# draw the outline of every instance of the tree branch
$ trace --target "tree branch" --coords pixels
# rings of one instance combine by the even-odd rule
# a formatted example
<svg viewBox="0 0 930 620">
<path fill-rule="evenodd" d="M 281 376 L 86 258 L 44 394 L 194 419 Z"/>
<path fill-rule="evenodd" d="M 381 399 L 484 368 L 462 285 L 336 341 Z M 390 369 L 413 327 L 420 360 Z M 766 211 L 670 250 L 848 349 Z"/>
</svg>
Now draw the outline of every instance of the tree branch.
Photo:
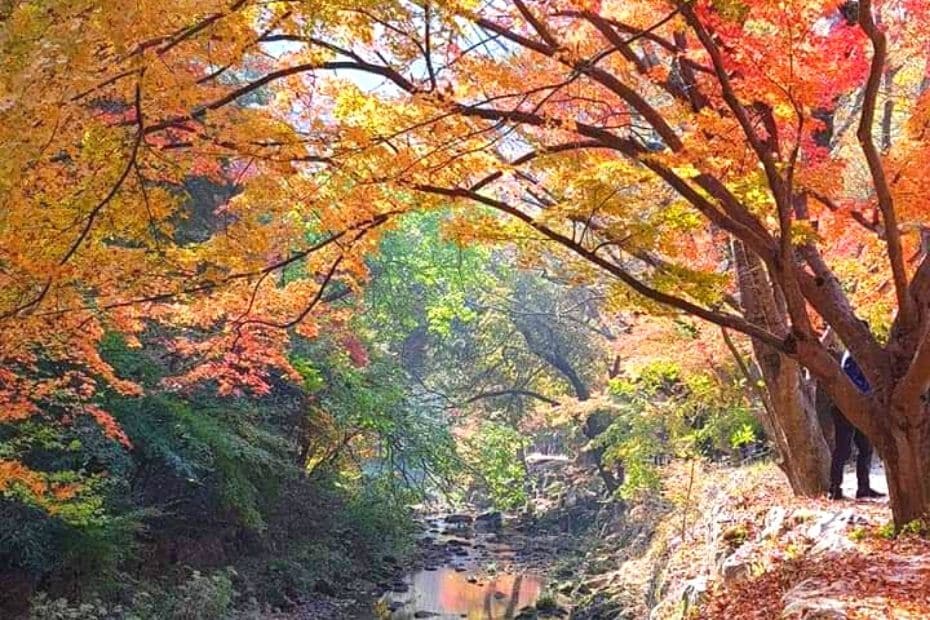
<svg viewBox="0 0 930 620">
<path fill-rule="evenodd" d="M 523 389 L 508 389 L 502 390 L 484 392 L 469 398 L 464 402 L 468 403 L 472 403 L 479 400 L 504 396 L 511 396 L 511 395 L 531 397 L 551 405 L 558 406 L 560 402 L 534 391 Z"/>
<path fill-rule="evenodd" d="M 881 159 L 872 135 L 879 89 L 884 75 L 887 50 L 887 42 L 884 32 L 876 25 L 872 10 L 872 0 L 859 0 L 858 13 L 859 25 L 869 38 L 873 48 L 873 55 L 864 94 L 864 99 L 857 136 L 870 170 L 885 228 L 885 238 L 899 310 L 900 323 L 906 328 L 913 327 L 914 311 L 912 301 L 907 293 L 908 283 L 903 249 L 893 199 Z"/>
<path fill-rule="evenodd" d="M 780 351 L 790 353 L 784 340 L 767 331 L 749 323 L 740 317 L 707 309 L 670 294 L 655 289 L 645 284 L 617 265 L 605 259 L 558 232 L 540 223 L 530 216 L 506 203 L 463 188 L 446 188 L 423 184 L 417 184 L 412 187 L 419 191 L 456 198 L 473 200 L 519 219 L 548 238 L 556 242 L 616 277 L 638 293 L 651 300 L 696 316 L 722 327 L 727 327 L 757 339 Z"/>
<path fill-rule="evenodd" d="M 71 244 L 58 262 L 58 266 L 63 266 L 73 257 L 90 233 L 97 218 L 102 210 L 113 200 L 136 165 L 137 156 L 145 133 L 145 129 L 141 106 L 141 79 L 142 71 L 139 71 L 140 81 L 136 82 L 134 103 L 137 127 L 127 162 L 115 182 L 107 193 L 91 210 L 86 217 L 84 225 L 76 238 Z M 6 312 L 0 314 L 0 321 L 10 318 L 41 303 L 51 288 L 53 278 L 49 277 L 38 294 L 33 299 Z"/>
</svg>

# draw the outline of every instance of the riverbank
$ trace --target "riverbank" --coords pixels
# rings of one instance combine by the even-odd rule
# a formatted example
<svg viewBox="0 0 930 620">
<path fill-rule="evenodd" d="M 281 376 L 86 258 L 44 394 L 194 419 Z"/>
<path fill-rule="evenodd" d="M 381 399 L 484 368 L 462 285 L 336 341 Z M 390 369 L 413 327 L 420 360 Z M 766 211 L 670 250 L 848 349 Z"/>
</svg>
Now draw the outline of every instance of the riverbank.
<svg viewBox="0 0 930 620">
<path fill-rule="evenodd" d="M 381 564 L 372 567 L 367 579 L 342 586 L 337 592 L 319 595 L 278 618 L 293 620 L 363 620 L 381 618 L 404 620 L 411 618 L 537 618 L 566 617 L 571 613 L 574 600 L 572 590 L 594 540 L 613 531 L 624 507 L 621 501 L 606 497 L 601 481 L 586 465 L 560 456 L 539 456 L 529 459 L 529 484 L 532 500 L 527 508 L 516 515 L 475 509 L 445 513 L 419 513 L 415 521 L 414 548 L 404 557 L 387 556 Z"/>
<path fill-rule="evenodd" d="M 682 618 L 739 619 L 787 617 L 871 618 L 930 618 L 930 546 L 926 524 L 915 524 L 910 533 L 894 538 L 889 527 L 890 513 L 886 500 L 834 501 L 794 497 L 774 463 L 765 463 L 744 467 L 717 466 L 696 462 L 674 462 L 664 468 L 662 488 L 628 503 L 598 495 L 596 480 L 565 463 L 547 470 L 548 492 L 537 495 L 533 510 L 517 515 L 448 514 L 420 516 L 415 548 L 406 561 L 395 564 L 341 609 L 331 596 L 286 618 L 316 619 L 509 618 L 568 617 L 578 620 L 678 620 Z"/>
<path fill-rule="evenodd" d="M 791 618 L 869 619 L 914 619 L 930 617 L 930 546 L 927 523 L 916 523 L 896 538 L 890 525 L 891 514 L 886 499 L 834 501 L 794 497 L 776 466 L 772 462 L 737 468 L 677 462 L 666 468 L 662 492 L 626 510 L 613 533 L 597 541 L 594 557 L 608 558 L 607 570 L 591 570 L 588 562 L 578 584 L 570 593 L 574 600 L 573 620 L 629 619 L 672 620 L 695 618 L 711 620 Z"/>
</svg>

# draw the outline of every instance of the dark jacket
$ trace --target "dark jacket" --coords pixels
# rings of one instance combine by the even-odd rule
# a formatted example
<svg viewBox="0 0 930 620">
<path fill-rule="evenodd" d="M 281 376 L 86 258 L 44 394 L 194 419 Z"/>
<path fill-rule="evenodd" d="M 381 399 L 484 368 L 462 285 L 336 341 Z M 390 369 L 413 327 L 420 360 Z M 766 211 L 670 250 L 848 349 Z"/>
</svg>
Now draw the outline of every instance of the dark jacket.
<svg viewBox="0 0 930 620">
<path fill-rule="evenodd" d="M 868 394 L 871 390 L 869 383 L 861 369 L 847 350 L 843 356 L 841 364 L 845 373 L 849 378 L 863 394 Z"/>
</svg>

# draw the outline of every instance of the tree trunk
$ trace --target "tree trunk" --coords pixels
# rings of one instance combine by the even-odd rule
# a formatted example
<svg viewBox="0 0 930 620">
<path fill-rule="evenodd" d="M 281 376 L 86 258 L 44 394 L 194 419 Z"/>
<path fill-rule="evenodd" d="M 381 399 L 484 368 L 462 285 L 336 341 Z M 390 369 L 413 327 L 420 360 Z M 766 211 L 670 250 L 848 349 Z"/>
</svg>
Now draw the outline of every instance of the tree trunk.
<svg viewBox="0 0 930 620">
<path fill-rule="evenodd" d="M 590 450 L 591 456 L 609 494 L 613 494 L 623 484 L 622 475 L 623 477 L 622 463 L 618 469 L 618 477 L 611 472 L 604 463 L 605 446 L 599 446 Z M 613 420 L 612 416 L 603 411 L 596 411 L 587 417 L 582 428 L 583 434 L 591 441 L 595 440 L 598 436 L 605 432 Z"/>
<path fill-rule="evenodd" d="M 885 465 L 887 483 L 895 526 L 899 529 L 913 520 L 930 516 L 930 404 L 927 399 L 927 387 L 922 379 L 910 375 L 908 364 L 891 362 L 886 369 L 865 366 L 872 388 L 869 393 L 863 394 L 846 375 L 831 354 L 821 344 L 799 341 L 799 360 L 817 376 L 820 383 L 850 422 L 869 438 Z M 926 350 L 917 350 L 922 354 L 914 355 L 914 348 L 907 350 L 904 339 L 893 333 L 891 344 L 906 353 L 900 359 L 914 358 L 911 369 L 924 369 L 927 361 Z"/>
<path fill-rule="evenodd" d="M 767 389 L 770 418 L 764 426 L 771 436 L 779 453 L 780 467 L 785 473 L 794 492 L 799 495 L 816 497 L 824 494 L 829 486 L 830 451 L 817 415 L 811 390 L 804 379 L 798 362 L 761 342 L 753 340 L 753 351 Z M 777 334 L 787 334 L 788 326 L 783 305 L 777 295 L 777 289 L 767 276 L 764 266 L 757 256 L 746 251 L 740 242 L 735 242 L 733 247 L 742 311 L 748 320 Z"/>
<path fill-rule="evenodd" d="M 517 325 L 518 329 L 523 336 L 530 351 L 553 367 L 568 381 L 579 401 L 588 401 L 591 397 L 591 390 L 572 365 L 571 361 L 564 356 L 558 347 L 553 346 L 553 342 L 539 337 L 534 333 L 532 325 Z M 613 494 L 623 483 L 604 463 L 604 455 L 607 447 L 599 446 L 590 450 L 590 454 L 601 478 L 609 494 Z M 583 433 L 589 440 L 593 440 L 607 429 L 612 420 L 608 418 L 603 418 L 602 412 L 595 412 L 586 419 L 583 428 Z"/>
<path fill-rule="evenodd" d="M 780 466 L 786 475 L 795 494 L 813 497 L 822 496 L 829 487 L 830 451 L 817 415 L 810 389 L 805 383 L 798 362 L 754 342 L 756 354 L 767 388 L 774 419 L 771 425 L 774 429 L 774 440 L 780 456 Z"/>
<path fill-rule="evenodd" d="M 908 523 L 917 519 L 926 518 L 930 512 L 930 425 L 924 416 L 922 423 L 917 427 L 892 429 L 890 442 L 886 445 L 876 445 L 884 464 L 887 483 L 895 526 L 899 529 Z M 926 415 L 925 406 L 921 404 L 922 413 Z"/>
</svg>

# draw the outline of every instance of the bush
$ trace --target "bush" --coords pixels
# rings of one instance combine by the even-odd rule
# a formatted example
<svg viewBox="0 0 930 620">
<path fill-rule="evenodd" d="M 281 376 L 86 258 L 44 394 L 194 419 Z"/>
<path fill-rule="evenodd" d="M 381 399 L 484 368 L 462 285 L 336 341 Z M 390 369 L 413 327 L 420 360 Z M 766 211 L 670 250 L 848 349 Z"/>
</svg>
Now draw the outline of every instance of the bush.
<svg viewBox="0 0 930 620">
<path fill-rule="evenodd" d="M 289 358 L 302 378 L 298 383 L 284 376 L 269 376 L 270 392 L 262 396 L 223 397 L 210 381 L 182 390 L 166 389 L 166 380 L 178 371 L 162 343 L 177 335 L 152 327 L 139 335 L 141 347 L 131 347 L 124 338 L 111 334 L 102 340 L 100 354 L 119 377 L 135 381 L 146 388 L 142 396 L 129 396 L 101 383 L 94 403 L 112 415 L 133 446 L 131 450 L 107 437 L 94 421 L 81 416 L 66 426 L 50 424 L 60 412 L 45 409 L 28 420 L 0 424 L 0 461 L 18 461 L 37 473 L 56 499 L 53 509 L 12 485 L 0 495 L 0 571 L 14 575 L 29 587 L 0 600 L 0 616 L 26 608 L 33 583 L 47 593 L 36 603 L 35 617 L 78 618 L 113 615 L 118 602 L 140 619 L 227 617 L 234 600 L 233 583 L 248 596 L 281 606 L 307 596 L 321 579 L 339 585 L 375 571 L 382 555 L 402 556 L 411 538 L 408 505 L 422 500 L 426 486 L 450 485 L 459 471 L 455 442 L 444 419 L 434 408 L 409 397 L 405 370 L 381 350 L 358 351 L 362 344 L 347 345 L 342 328 L 309 341 L 294 337 Z M 240 571 L 236 581 L 216 568 L 233 562 Z M 80 600 L 60 599 L 77 591 Z"/>
<path fill-rule="evenodd" d="M 619 494 L 626 499 L 656 489 L 661 481 L 657 465 L 673 454 L 685 458 L 702 457 L 716 459 L 724 456 L 737 457 L 740 448 L 752 444 L 762 436 L 762 430 L 746 396 L 742 380 L 722 381 L 709 371 L 684 372 L 676 362 L 656 360 L 625 376 L 612 379 L 609 384 L 614 418 L 607 430 L 596 438 L 592 445 L 604 449 L 604 464 L 622 464 L 626 478 Z"/>
<path fill-rule="evenodd" d="M 543 612 L 555 610 L 558 606 L 557 600 L 555 595 L 553 592 L 546 590 L 540 594 L 535 604 L 536 609 Z"/>
<path fill-rule="evenodd" d="M 72 604 L 67 600 L 62 598 L 56 599 L 51 599 L 44 593 L 39 593 L 33 600 L 30 615 L 30 620 L 103 620 L 112 617 L 119 609 L 110 609 L 99 600 L 91 602 Z"/>
<path fill-rule="evenodd" d="M 129 604 L 108 604 L 97 598 L 85 602 L 73 603 L 63 598 L 52 599 L 45 593 L 39 593 L 33 599 L 29 617 L 33 620 L 212 620 L 231 617 L 236 593 L 232 583 L 235 572 L 231 569 L 226 569 L 210 574 L 195 571 L 173 591 L 155 589 L 151 591 L 143 589 L 135 592 Z"/>
<path fill-rule="evenodd" d="M 236 573 L 231 569 L 227 569 L 209 575 L 205 575 L 195 570 L 187 581 L 181 584 L 171 602 L 171 620 L 211 620 L 228 616 L 231 611 L 235 595 L 235 591 L 232 584 L 232 578 Z"/>
<path fill-rule="evenodd" d="M 348 500 L 343 518 L 354 541 L 353 547 L 357 556 L 379 557 L 389 552 L 402 551 L 410 544 L 413 530 L 411 514 L 406 499 L 413 499 L 401 490 L 390 488 L 390 484 L 385 478 L 366 480 Z"/>
<path fill-rule="evenodd" d="M 725 530 L 722 535 L 722 539 L 731 549 L 735 549 L 743 545 L 748 539 L 750 534 L 748 529 L 745 524 L 738 524 L 730 527 Z"/>
</svg>

